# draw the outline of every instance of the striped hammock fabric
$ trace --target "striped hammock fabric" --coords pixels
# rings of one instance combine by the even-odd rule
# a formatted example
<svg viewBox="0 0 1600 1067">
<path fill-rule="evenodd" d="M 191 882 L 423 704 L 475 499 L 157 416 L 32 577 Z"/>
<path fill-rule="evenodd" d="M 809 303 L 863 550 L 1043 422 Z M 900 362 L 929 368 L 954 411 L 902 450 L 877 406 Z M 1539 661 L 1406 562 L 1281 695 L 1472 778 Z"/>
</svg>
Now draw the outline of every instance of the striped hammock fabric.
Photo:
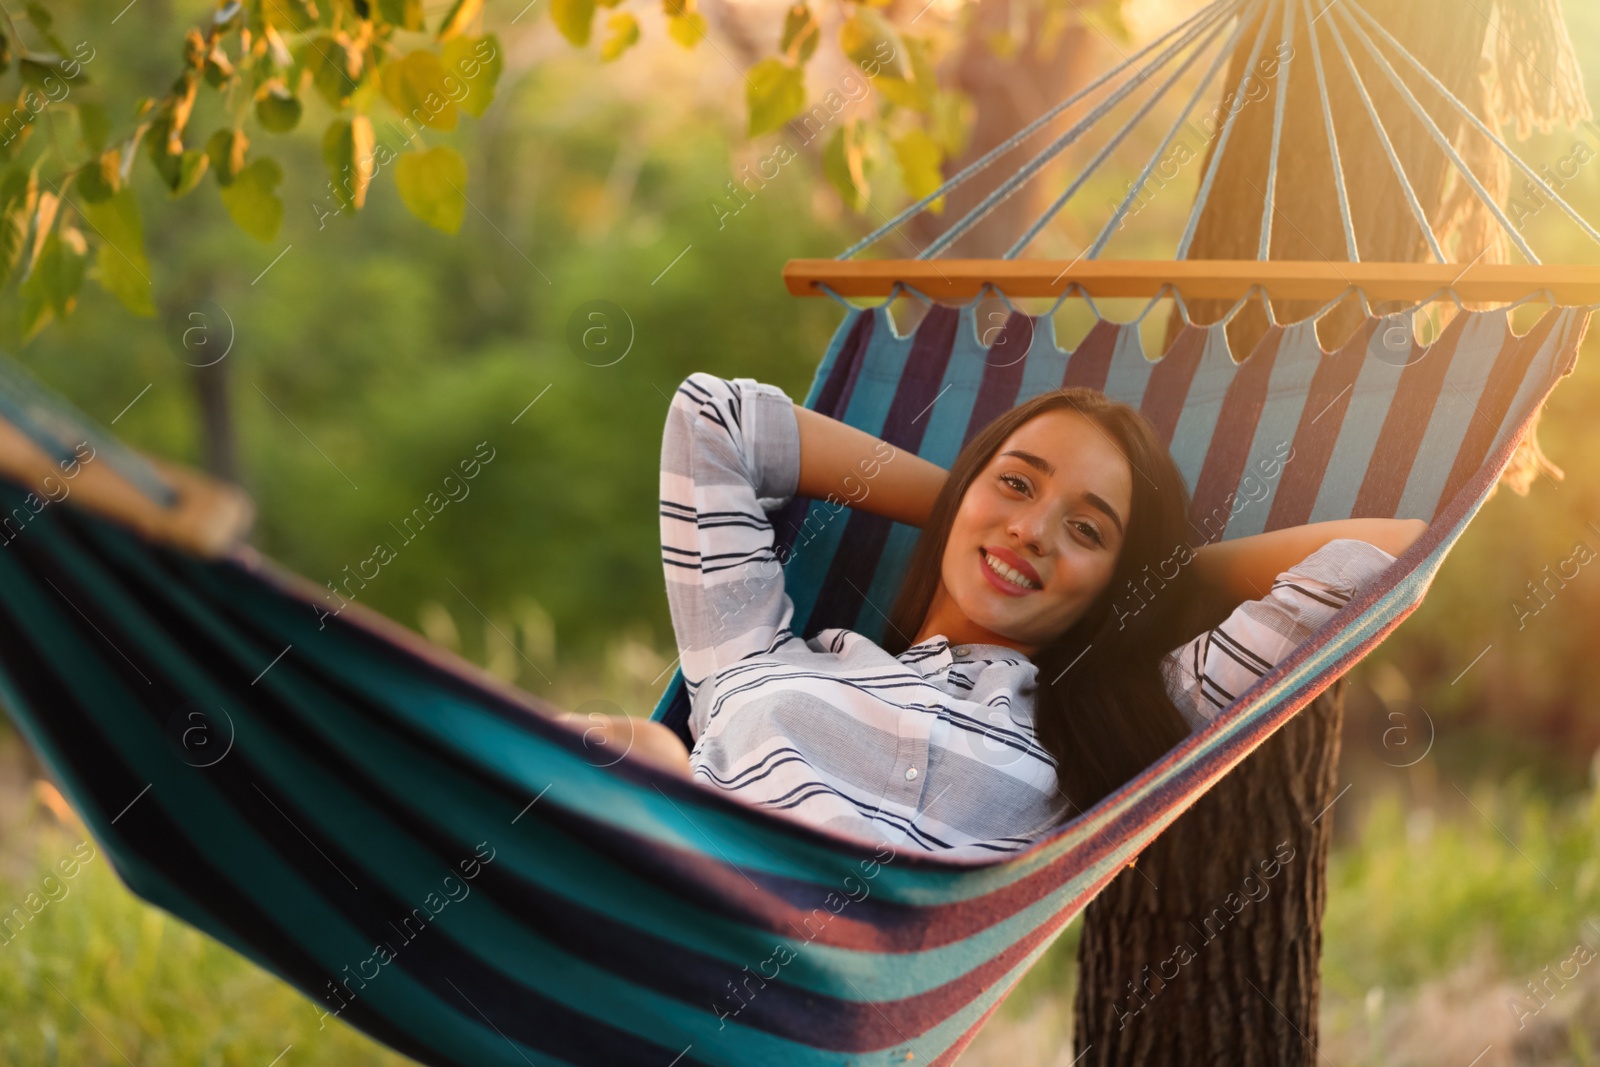
<svg viewBox="0 0 1600 1067">
<path fill-rule="evenodd" d="M 985 862 L 897 854 L 816 831 L 629 759 L 599 767 L 576 733 L 535 713 L 542 705 L 359 606 L 322 620 L 323 591 L 244 548 L 211 562 L 156 544 L 63 502 L 35 510 L 0 548 L 0 699 L 134 892 L 224 942 L 305 992 L 309 1011 L 348 1022 L 422 1063 L 446 1065 L 949 1064 L 1070 919 L 1167 824 L 1412 612 L 1559 378 L 1572 371 L 1590 309 L 1554 308 L 1525 336 L 1512 334 L 1505 311 L 1460 314 L 1430 348 L 1413 344 L 1407 319 L 1371 318 L 1339 352 L 1322 353 L 1309 322 L 1275 329 L 1236 367 L 1219 328 L 1186 328 L 1163 359 L 1146 360 L 1133 327 L 1101 322 L 1071 354 L 1057 348 L 1049 319 L 1015 314 L 986 350 L 969 307 L 933 309 L 912 336 L 898 337 L 881 308 L 850 312 L 817 371 L 805 403 L 947 466 L 973 431 L 1020 400 L 1066 383 L 1094 386 L 1141 409 L 1161 431 L 1194 490 L 1197 540 L 1346 516 L 1425 517 L 1431 528 L 1384 576 L 1219 717 L 1112 796 L 1025 853 Z M 798 631 L 843 624 L 874 635 L 906 561 L 915 531 L 862 514 L 818 524 L 798 499 L 780 521 L 794 549 L 787 571 Z M 682 677 L 674 676 L 655 715 L 682 728 Z M 1293 455 L 1264 490 L 1257 461 L 1287 442 Z M 0 482 L 4 514 L 28 510 L 21 486 Z"/>
</svg>

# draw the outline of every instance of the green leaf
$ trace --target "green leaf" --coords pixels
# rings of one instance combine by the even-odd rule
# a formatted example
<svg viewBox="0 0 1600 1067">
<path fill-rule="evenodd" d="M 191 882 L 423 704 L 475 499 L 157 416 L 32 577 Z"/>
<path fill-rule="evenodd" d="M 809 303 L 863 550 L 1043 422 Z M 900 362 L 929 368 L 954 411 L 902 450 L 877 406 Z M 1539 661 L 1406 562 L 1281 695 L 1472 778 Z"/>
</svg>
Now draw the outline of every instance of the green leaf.
<svg viewBox="0 0 1600 1067">
<path fill-rule="evenodd" d="M 285 206 L 274 191 L 282 181 L 283 173 L 278 163 L 269 157 L 262 157 L 239 172 L 230 184 L 220 189 L 222 199 L 230 215 L 238 226 L 252 236 L 264 242 L 274 240 L 281 225 Z"/>
<path fill-rule="evenodd" d="M 431 51 L 418 49 L 398 60 L 389 61 L 382 69 L 381 82 L 384 95 L 401 115 L 424 125 L 444 131 L 455 130 L 459 120 L 459 112 L 446 87 L 446 69 L 439 56 Z"/>
<path fill-rule="evenodd" d="M 416 217 L 444 232 L 454 234 L 458 231 L 464 218 L 467 203 L 464 190 L 467 180 L 467 170 L 464 158 L 455 149 L 442 146 L 421 152 L 410 152 L 402 155 L 396 164 L 396 184 L 403 202 Z"/>
<path fill-rule="evenodd" d="M 296 32 L 303 32 L 314 28 L 318 24 L 317 10 L 312 0 L 268 0 L 260 5 L 261 16 L 268 25 L 279 28 L 286 28 Z"/>
<path fill-rule="evenodd" d="M 803 72 L 800 68 L 790 66 L 775 58 L 770 57 L 760 61 L 751 68 L 747 75 L 746 96 L 749 113 L 748 135 L 753 137 L 780 127 L 800 113 L 805 104 L 805 94 Z"/>
<path fill-rule="evenodd" d="M 880 75 L 900 79 L 905 78 L 904 55 L 894 30 L 886 20 L 874 10 L 860 8 L 839 27 L 839 42 L 841 50 L 870 77 L 877 79 Z"/>
<path fill-rule="evenodd" d="M 911 86 L 916 98 L 915 109 L 926 114 L 932 112 L 937 92 L 937 84 L 933 67 L 929 59 L 926 42 L 922 38 L 906 35 L 901 38 L 909 61 Z"/>
<path fill-rule="evenodd" d="M 915 199 L 919 199 L 939 188 L 945 182 L 940 167 L 943 156 L 939 147 L 927 133 L 920 129 L 913 129 L 892 142 L 906 190 Z M 945 198 L 941 196 L 929 205 L 928 210 L 936 215 L 942 213 Z"/>
<path fill-rule="evenodd" d="M 780 51 L 793 62 L 804 64 L 814 53 L 820 38 L 820 26 L 809 7 L 802 2 L 791 7 L 786 14 L 780 44 Z"/>
<path fill-rule="evenodd" d="M 249 145 L 248 139 L 241 130 L 218 129 L 207 142 L 206 151 L 211 167 L 215 173 L 219 184 L 223 186 L 229 186 L 244 168 Z"/>
<path fill-rule="evenodd" d="M 439 41 L 446 41 L 464 32 L 466 27 L 481 11 L 484 5 L 484 0 L 455 0 L 454 4 L 441 25 L 437 35 Z"/>
<path fill-rule="evenodd" d="M 595 8 L 594 0 L 551 0 L 551 16 L 558 29 L 573 45 L 581 47 L 586 45 L 589 41 Z"/>
<path fill-rule="evenodd" d="M 343 109 L 358 86 L 360 69 L 358 52 L 347 47 L 331 36 L 323 35 L 306 42 L 300 53 L 302 66 L 311 71 L 314 86 L 327 102 L 336 109 Z"/>
<path fill-rule="evenodd" d="M 379 12 L 382 20 L 400 29 L 411 31 L 421 31 L 425 29 L 425 24 L 422 0 L 379 0 Z"/>
<path fill-rule="evenodd" d="M 19 289 L 23 302 L 23 323 L 26 339 L 31 337 L 48 322 L 51 314 L 63 319 L 74 309 L 86 268 L 87 245 L 81 233 L 71 228 L 49 234 L 34 268 Z"/>
<path fill-rule="evenodd" d="M 866 205 L 870 190 L 867 174 L 867 162 L 859 144 L 851 134 L 855 124 L 837 126 L 823 147 L 822 162 L 824 174 L 849 209 L 856 212 L 861 212 Z"/>
<path fill-rule="evenodd" d="M 630 47 L 637 43 L 640 37 L 640 30 L 637 18 L 629 12 L 615 12 L 608 17 L 607 24 L 609 36 L 600 46 L 600 58 L 603 63 L 617 59 Z"/>
<path fill-rule="evenodd" d="M 80 62 L 73 58 L 67 58 L 56 52 L 36 52 L 22 55 L 19 64 L 19 73 L 24 83 L 45 91 L 50 97 L 51 79 L 57 79 L 74 87 L 87 84 L 89 80 Z"/>
<path fill-rule="evenodd" d="M 296 128 L 303 114 L 303 106 L 300 100 L 289 91 L 281 79 L 273 79 L 262 86 L 256 97 L 255 110 L 257 119 L 266 131 L 278 133 L 286 133 Z"/>
<path fill-rule="evenodd" d="M 125 187 L 113 197 L 103 202 L 82 205 L 83 213 L 102 240 L 95 256 L 95 275 L 101 286 L 117 298 L 129 311 L 138 316 L 151 317 L 155 314 L 150 276 L 150 264 L 145 253 L 141 219 L 137 199 L 132 189 Z"/>
<path fill-rule="evenodd" d="M 673 40 L 686 49 L 692 49 L 696 43 L 707 35 L 708 27 L 707 20 L 699 12 L 691 12 L 685 15 L 673 15 L 668 20 L 668 34 Z"/>
<path fill-rule="evenodd" d="M 19 262 L 25 247 L 32 215 L 37 205 L 38 187 L 36 172 L 15 166 L 7 170 L 0 182 L 0 285 L 8 280 Z"/>
<path fill-rule="evenodd" d="M 331 182 L 342 209 L 360 210 L 364 205 L 366 195 L 376 168 L 374 161 L 375 137 L 370 117 L 358 114 L 347 120 L 339 119 L 332 122 L 325 132 L 322 142 L 323 157 L 331 176 Z"/>
<path fill-rule="evenodd" d="M 188 149 L 180 157 L 176 157 L 175 178 L 169 185 L 172 198 L 180 197 L 195 189 L 209 166 L 209 155 L 201 149 Z"/>
<path fill-rule="evenodd" d="M 220 46 L 214 47 L 206 57 L 204 64 L 204 75 L 208 84 L 215 88 L 221 88 L 234 77 L 235 69 L 231 60 Z"/>
<path fill-rule="evenodd" d="M 457 103 L 459 107 L 475 117 L 481 117 L 493 101 L 495 88 L 503 71 L 503 60 L 498 37 L 493 33 L 478 37 L 456 37 L 445 43 L 441 50 L 441 57 L 446 70 L 462 79 L 466 84 L 468 90 Z"/>
<path fill-rule="evenodd" d="M 77 173 L 76 185 L 84 201 L 98 203 L 109 200 L 122 187 L 121 176 L 121 149 L 112 149 L 85 163 Z"/>
</svg>

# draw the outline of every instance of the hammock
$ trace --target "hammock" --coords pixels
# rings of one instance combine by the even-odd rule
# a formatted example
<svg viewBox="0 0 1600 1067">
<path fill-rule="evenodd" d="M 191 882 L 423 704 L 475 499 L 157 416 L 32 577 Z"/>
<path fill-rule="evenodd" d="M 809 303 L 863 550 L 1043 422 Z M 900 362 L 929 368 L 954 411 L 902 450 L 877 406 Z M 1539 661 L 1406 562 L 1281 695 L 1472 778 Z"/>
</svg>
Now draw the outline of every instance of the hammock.
<svg viewBox="0 0 1600 1067">
<path fill-rule="evenodd" d="M 1070 353 L 1058 346 L 1051 317 L 1014 312 L 990 347 L 980 342 L 974 303 L 933 307 L 911 336 L 899 335 L 884 308 L 853 308 L 836 331 L 803 403 L 947 466 L 970 435 L 1012 404 L 1060 385 L 1090 385 L 1138 407 L 1158 429 L 1194 490 L 1195 527 L 1226 537 L 1349 515 L 1426 518 L 1430 528 L 1383 576 L 1212 722 L 1092 809 L 1022 853 L 981 861 L 896 852 L 807 827 L 628 757 L 601 767 L 576 731 L 539 714 L 552 709 L 355 603 L 330 617 L 323 590 L 242 546 L 219 551 L 209 535 L 180 548 L 153 522 L 138 530 L 67 500 L 42 505 L 22 479 L 0 479 L 0 699 L 131 889 L 298 987 L 313 1005 L 427 1065 L 948 1064 L 1091 898 L 1202 793 L 1366 653 L 1418 605 L 1446 555 L 1494 487 L 1558 379 L 1572 372 L 1591 308 L 1554 306 L 1524 335 L 1512 331 L 1509 309 L 1461 312 L 1430 346 L 1414 340 L 1410 313 L 1369 317 L 1335 353 L 1321 350 L 1313 318 L 1274 326 L 1236 365 L 1222 324 L 1185 326 L 1162 359 L 1147 359 L 1135 324 L 1101 320 Z M 808 525 L 809 500 L 794 499 L 775 523 L 793 550 L 785 569 L 798 633 L 845 625 L 877 637 L 916 533 L 866 514 Z M 162 503 L 163 476 L 24 379 L 0 374 L 0 425 L 54 461 L 89 439 L 108 469 Z M 687 705 L 676 673 L 654 714 L 681 731 Z M 1295 449 L 1264 497 L 1257 463 Z"/>
</svg>

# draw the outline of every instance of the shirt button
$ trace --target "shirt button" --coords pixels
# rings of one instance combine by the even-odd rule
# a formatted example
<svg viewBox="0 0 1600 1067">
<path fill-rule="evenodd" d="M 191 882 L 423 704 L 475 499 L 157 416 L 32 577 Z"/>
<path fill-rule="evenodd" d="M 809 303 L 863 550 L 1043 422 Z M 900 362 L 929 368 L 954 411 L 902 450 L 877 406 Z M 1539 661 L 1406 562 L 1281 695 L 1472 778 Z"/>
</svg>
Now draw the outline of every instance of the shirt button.
<svg viewBox="0 0 1600 1067">
<path fill-rule="evenodd" d="M 918 772 L 915 767 L 909 767 L 905 773 L 905 777 L 908 781 L 916 779 Z"/>
<path fill-rule="evenodd" d="M 964 656 L 968 654 L 969 650 L 968 646 L 963 645 L 961 646 L 956 646 L 953 650 L 954 653 L 959 656 Z"/>
</svg>

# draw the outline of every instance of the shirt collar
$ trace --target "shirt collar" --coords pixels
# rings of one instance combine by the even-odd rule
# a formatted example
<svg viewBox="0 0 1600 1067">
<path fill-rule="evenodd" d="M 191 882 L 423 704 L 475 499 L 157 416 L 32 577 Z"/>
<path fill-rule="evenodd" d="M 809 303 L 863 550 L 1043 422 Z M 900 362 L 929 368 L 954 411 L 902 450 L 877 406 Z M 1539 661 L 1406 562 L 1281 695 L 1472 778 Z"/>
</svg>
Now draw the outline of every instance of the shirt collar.
<svg viewBox="0 0 1600 1067">
<path fill-rule="evenodd" d="M 938 634 L 908 648 L 901 658 L 910 656 L 925 676 L 953 663 L 966 662 L 988 663 L 1008 659 L 1026 664 L 1032 663 L 1031 658 L 1010 646 L 980 643 L 965 643 L 952 646 L 945 635 Z"/>
</svg>

